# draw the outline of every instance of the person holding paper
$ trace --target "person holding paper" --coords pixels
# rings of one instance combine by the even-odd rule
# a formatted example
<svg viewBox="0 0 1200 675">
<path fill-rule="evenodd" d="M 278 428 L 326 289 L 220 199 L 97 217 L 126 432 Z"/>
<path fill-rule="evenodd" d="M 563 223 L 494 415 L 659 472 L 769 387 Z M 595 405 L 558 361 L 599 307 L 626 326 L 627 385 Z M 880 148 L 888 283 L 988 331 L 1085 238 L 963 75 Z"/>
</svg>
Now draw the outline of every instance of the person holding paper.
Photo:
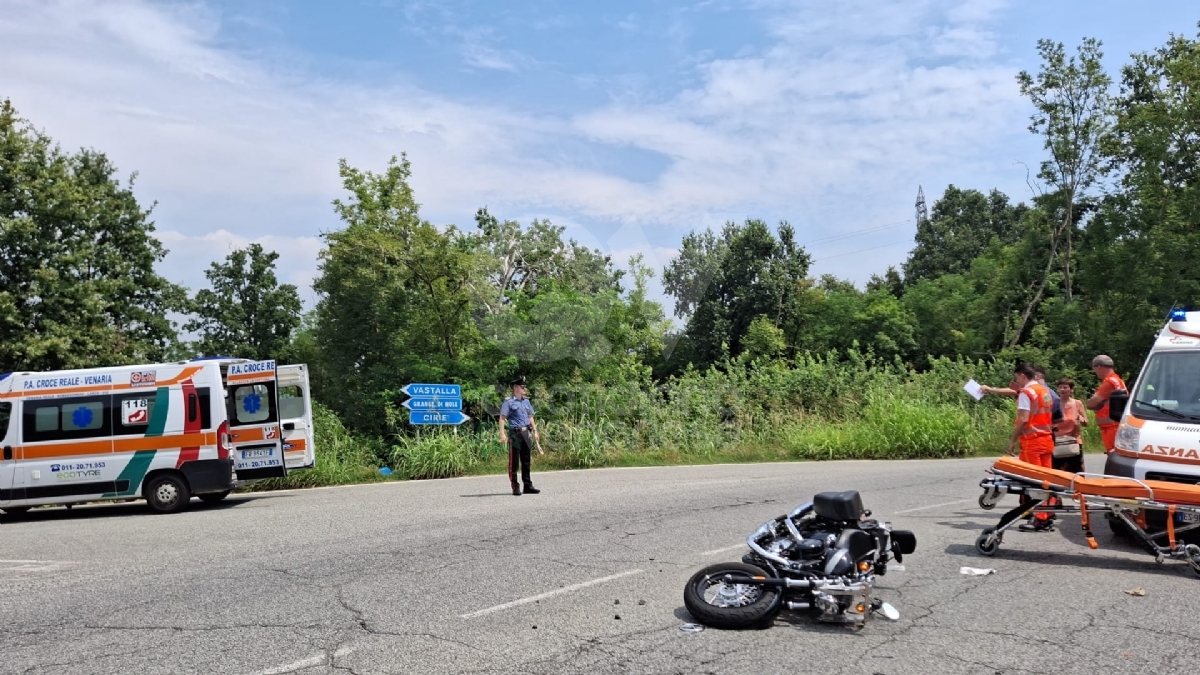
<svg viewBox="0 0 1200 675">
<path fill-rule="evenodd" d="M 1053 403 L 1052 408 L 1052 421 L 1056 424 L 1062 419 L 1063 415 L 1059 393 L 1055 389 L 1050 387 L 1046 382 L 1046 372 L 1043 368 L 1036 366 L 1032 366 L 1036 381 L 1048 389 L 1051 395 Z M 1017 388 L 1014 388 L 1015 382 L 1010 384 L 1008 388 L 996 388 L 984 386 L 979 387 L 982 394 L 993 394 L 1017 398 L 1019 392 Z"/>
</svg>

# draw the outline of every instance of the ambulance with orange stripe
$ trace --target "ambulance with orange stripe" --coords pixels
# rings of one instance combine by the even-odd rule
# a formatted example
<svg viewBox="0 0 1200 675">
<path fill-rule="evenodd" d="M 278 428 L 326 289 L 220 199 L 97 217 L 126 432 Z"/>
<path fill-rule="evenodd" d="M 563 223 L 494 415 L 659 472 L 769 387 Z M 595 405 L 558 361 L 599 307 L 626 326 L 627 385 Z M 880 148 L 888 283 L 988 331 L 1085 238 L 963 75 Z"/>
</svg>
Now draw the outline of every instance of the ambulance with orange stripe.
<svg viewBox="0 0 1200 675">
<path fill-rule="evenodd" d="M 1107 457 L 1105 473 L 1143 480 L 1156 480 L 1200 484 L 1200 310 L 1174 309 L 1155 341 L 1129 395 L 1116 437 L 1113 451 Z"/>
<path fill-rule="evenodd" d="M 277 366 L 275 362 L 227 358 L 210 358 L 184 362 L 37 373 L 27 372 L 0 375 L 0 509 L 12 513 L 43 505 L 144 498 L 156 512 L 174 512 L 184 507 L 193 495 L 209 503 L 223 500 L 239 482 L 286 475 L 289 465 L 299 469 L 313 464 L 312 423 L 305 366 Z"/>
</svg>

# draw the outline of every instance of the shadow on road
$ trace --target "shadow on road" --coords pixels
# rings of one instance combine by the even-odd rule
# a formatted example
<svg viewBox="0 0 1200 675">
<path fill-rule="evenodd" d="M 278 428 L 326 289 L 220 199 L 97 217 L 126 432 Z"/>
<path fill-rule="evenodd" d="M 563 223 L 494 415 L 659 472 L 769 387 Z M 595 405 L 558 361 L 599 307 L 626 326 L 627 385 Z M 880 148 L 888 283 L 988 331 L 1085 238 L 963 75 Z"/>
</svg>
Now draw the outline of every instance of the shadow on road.
<svg viewBox="0 0 1200 675">
<path fill-rule="evenodd" d="M 127 518 L 166 515 L 152 512 L 143 500 L 127 502 L 106 502 L 102 504 L 76 505 L 72 508 L 58 507 L 36 508 L 24 513 L 7 513 L 0 516 L 0 523 L 37 522 L 59 521 L 117 517 Z M 196 511 L 216 511 L 228 509 L 266 499 L 284 498 L 289 495 L 256 495 L 252 496 L 232 496 L 218 503 L 210 504 L 193 499 L 183 512 Z"/>
<path fill-rule="evenodd" d="M 807 613 L 798 613 L 783 609 L 773 621 L 765 625 L 754 628 L 738 630 L 727 630 L 731 633 L 766 630 L 775 627 L 782 629 L 790 628 L 804 632 L 836 636 L 840 635 L 851 636 L 861 635 L 863 631 L 853 629 L 844 625 L 819 622 Z M 672 614 L 682 623 L 697 623 L 696 619 L 689 613 L 685 606 L 680 606 Z M 705 630 L 724 630 L 709 627 Z"/>
<path fill-rule="evenodd" d="M 462 498 L 475 498 L 498 497 L 507 497 L 512 496 L 511 491 L 507 492 L 493 493 L 469 494 L 465 494 L 459 496 Z"/>
<path fill-rule="evenodd" d="M 1003 544 L 995 557 L 1000 559 L 1063 567 L 1082 567 L 1165 575 L 1176 575 L 1181 574 L 1192 576 L 1190 568 L 1185 561 L 1168 561 L 1162 565 L 1155 564 L 1154 558 L 1147 554 L 1141 560 L 1045 550 L 1033 551 L 1014 549 L 1005 549 Z M 979 554 L 973 544 L 950 544 L 944 551 L 949 555 L 968 557 L 977 562 L 988 558 Z M 1047 538 L 1047 545 L 1063 544 L 1062 540 L 1055 538 Z M 1030 537 L 1045 536 L 1041 534 L 1029 534 Z M 1124 547 L 1114 547 L 1113 550 L 1125 550 Z"/>
</svg>

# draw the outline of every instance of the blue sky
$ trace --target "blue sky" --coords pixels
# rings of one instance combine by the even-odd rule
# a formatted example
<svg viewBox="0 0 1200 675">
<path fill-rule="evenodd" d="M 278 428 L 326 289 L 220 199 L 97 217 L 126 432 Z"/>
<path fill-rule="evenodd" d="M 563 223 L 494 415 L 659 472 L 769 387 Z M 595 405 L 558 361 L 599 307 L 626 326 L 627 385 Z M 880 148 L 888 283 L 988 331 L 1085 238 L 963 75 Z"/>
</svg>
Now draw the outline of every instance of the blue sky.
<svg viewBox="0 0 1200 675">
<path fill-rule="evenodd" d="M 580 241 L 610 252 L 621 262 L 638 251 L 661 270 L 687 232 L 749 217 L 791 221 L 815 258 L 814 273 L 832 273 L 859 282 L 904 260 L 914 231 L 913 202 L 921 184 L 931 206 L 947 185 L 1003 190 L 1017 200 L 1029 198 L 1025 169 L 1042 159 L 1041 142 L 1026 131 L 1029 109 L 1014 84 L 1017 71 L 1037 68 L 1035 42 L 1044 36 L 1074 46 L 1084 36 L 1101 38 L 1113 74 L 1131 52 L 1154 49 L 1172 32 L 1194 36 L 1200 13 L 1193 2 L 942 0 L 733 0 L 581 3 L 393 0 L 295 1 L 0 0 L 0 94 L 67 147 L 90 146 L 107 152 L 124 172 L 139 171 L 136 193 L 147 204 L 158 201 L 153 218 L 171 254 L 161 271 L 195 289 L 203 284 L 203 268 L 232 249 L 255 240 L 282 253 L 282 278 L 301 286 L 308 302 L 322 232 L 339 226 L 328 203 L 339 194 L 336 160 L 379 170 L 391 155 L 408 152 L 425 218 L 470 227 L 474 211 L 485 204 L 498 217 L 522 220 L 548 216 Z"/>
</svg>

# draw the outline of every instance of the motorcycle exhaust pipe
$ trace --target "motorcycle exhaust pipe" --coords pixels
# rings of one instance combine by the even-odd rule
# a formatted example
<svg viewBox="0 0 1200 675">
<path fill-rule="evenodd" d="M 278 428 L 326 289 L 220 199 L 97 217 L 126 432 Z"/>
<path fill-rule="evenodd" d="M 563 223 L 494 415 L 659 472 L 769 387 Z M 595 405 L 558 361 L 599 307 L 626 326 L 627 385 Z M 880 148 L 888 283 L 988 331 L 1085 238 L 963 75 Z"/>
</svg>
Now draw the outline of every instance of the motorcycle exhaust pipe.
<svg viewBox="0 0 1200 675">
<path fill-rule="evenodd" d="M 799 610 L 808 610 L 812 608 L 811 603 L 799 602 L 794 602 L 790 601 L 786 603 L 787 608 L 794 611 Z"/>
<path fill-rule="evenodd" d="M 779 578 L 758 576 L 745 577 L 741 576 L 725 575 L 721 577 L 723 582 L 733 584 L 755 585 L 780 588 L 822 588 L 842 583 L 842 579 L 827 579 L 805 580 L 786 578 Z"/>
</svg>

